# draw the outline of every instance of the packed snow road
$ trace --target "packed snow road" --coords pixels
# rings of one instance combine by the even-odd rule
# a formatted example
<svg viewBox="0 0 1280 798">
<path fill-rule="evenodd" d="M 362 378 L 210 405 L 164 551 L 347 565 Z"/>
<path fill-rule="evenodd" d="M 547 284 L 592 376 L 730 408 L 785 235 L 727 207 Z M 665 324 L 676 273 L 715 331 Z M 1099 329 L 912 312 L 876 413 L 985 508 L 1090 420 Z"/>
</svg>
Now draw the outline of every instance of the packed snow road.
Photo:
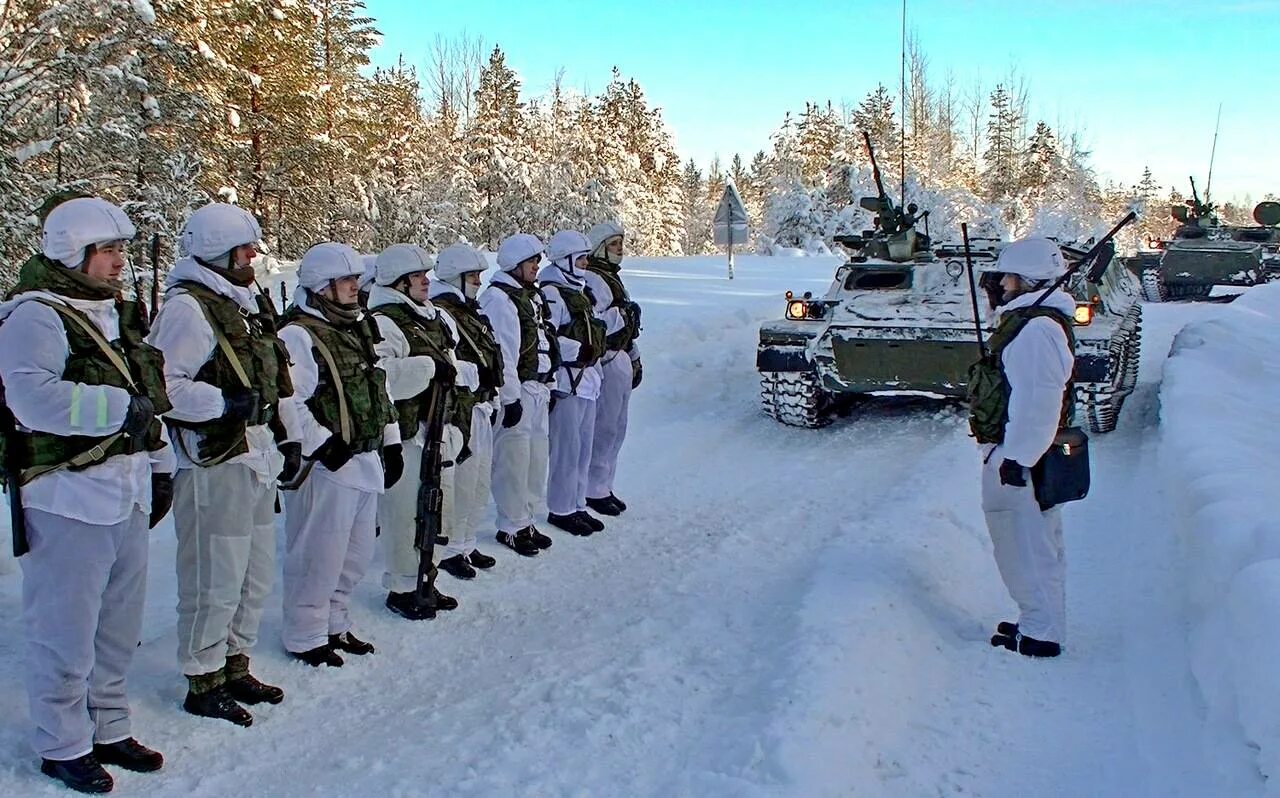
<svg viewBox="0 0 1280 798">
<path fill-rule="evenodd" d="M 375 562 L 352 604 L 357 628 L 378 644 L 377 654 L 320 672 L 287 660 L 279 646 L 279 594 L 270 603 L 255 668 L 288 691 L 283 705 L 257 707 L 249 730 L 185 715 L 179 708 L 185 686 L 175 664 L 172 524 L 154 530 L 145 638 L 131 675 L 136 734 L 168 757 L 161 774 L 116 773 L 118 792 L 137 795 L 642 796 L 1222 795 L 1203 752 L 1203 723 L 1187 663 L 1178 556 L 1153 463 L 1160 366 L 1172 336 L 1184 321 L 1215 312 L 1215 305 L 1149 306 L 1141 382 L 1114 434 L 1094 438 L 1095 488 L 1089 500 L 1067 510 L 1070 636 L 1064 658 L 1039 663 L 987 646 L 991 626 L 1014 611 L 996 572 L 978 502 L 978 460 L 961 412 L 925 401 L 877 404 L 823 431 L 783 427 L 760 415 L 753 359 L 757 325 L 782 310 L 782 290 L 825 290 L 835 259 L 741 258 L 732 282 L 719 258 L 630 260 L 625 266 L 632 291 L 643 304 L 645 381 L 635 395 L 618 489 L 632 510 L 589 540 L 559 535 L 553 548 L 530 562 L 483 540 L 500 565 L 466 584 L 440 577 L 463 606 L 430 622 L 412 625 L 385 612 Z M 0 579 L 0 795 L 64 795 L 40 773 L 26 743 L 26 697 L 21 684 L 20 577 L 13 571 Z"/>
</svg>

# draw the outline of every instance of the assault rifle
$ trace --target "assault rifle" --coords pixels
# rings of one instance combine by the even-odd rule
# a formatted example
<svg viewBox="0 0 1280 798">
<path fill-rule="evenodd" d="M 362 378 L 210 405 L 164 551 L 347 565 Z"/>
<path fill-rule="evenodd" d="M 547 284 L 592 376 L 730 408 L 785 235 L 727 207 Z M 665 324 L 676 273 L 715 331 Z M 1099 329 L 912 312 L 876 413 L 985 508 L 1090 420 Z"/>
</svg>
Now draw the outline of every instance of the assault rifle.
<svg viewBox="0 0 1280 798">
<path fill-rule="evenodd" d="M 0 384 L 0 436 L 3 436 L 3 474 L 10 512 L 13 553 L 15 558 L 23 556 L 29 551 L 29 542 L 27 538 L 21 497 L 20 470 L 17 464 L 17 448 L 14 444 L 16 435 L 16 419 L 4 400 L 3 386 Z"/>
<path fill-rule="evenodd" d="M 436 600 L 433 588 L 437 572 L 433 564 L 435 544 L 447 542 L 441 535 L 443 524 L 443 494 L 441 476 L 443 465 L 442 441 L 446 419 L 452 404 L 452 388 L 439 380 L 432 380 L 429 390 L 424 421 L 426 425 L 424 449 L 420 467 L 416 509 L 414 546 L 420 552 L 415 591 L 418 604 L 436 610 Z"/>
<path fill-rule="evenodd" d="M 149 322 L 153 324 L 158 313 L 159 297 L 159 264 L 160 235 L 154 232 L 150 244 L 150 254 L 152 275 L 151 292 L 150 290 L 151 304 L 149 315 Z"/>
</svg>

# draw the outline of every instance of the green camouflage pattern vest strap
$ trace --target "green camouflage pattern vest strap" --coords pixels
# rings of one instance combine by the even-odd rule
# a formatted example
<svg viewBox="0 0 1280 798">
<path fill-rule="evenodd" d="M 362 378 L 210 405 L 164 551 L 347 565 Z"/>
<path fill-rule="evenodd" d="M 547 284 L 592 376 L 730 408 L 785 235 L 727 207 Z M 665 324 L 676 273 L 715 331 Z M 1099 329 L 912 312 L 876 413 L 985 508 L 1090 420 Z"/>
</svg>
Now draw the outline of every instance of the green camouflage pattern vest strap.
<svg viewBox="0 0 1280 798">
<path fill-rule="evenodd" d="M 988 341 L 987 354 L 969 369 L 968 393 L 971 432 L 978 442 L 984 444 L 998 444 L 1003 442 L 1008 419 L 1008 407 L 1011 390 L 1002 360 L 1003 351 L 1031 319 L 1039 317 L 1050 318 L 1061 326 L 1066 336 L 1069 350 L 1074 352 L 1075 340 L 1072 320 L 1058 310 L 1038 306 L 1012 310 L 1003 313 L 999 324 Z M 1064 392 L 1059 430 L 1071 425 L 1074 411 L 1074 383 L 1069 379 Z"/>
<path fill-rule="evenodd" d="M 617 308 L 622 316 L 624 323 L 622 328 L 606 337 L 606 347 L 613 351 L 628 351 L 639 332 L 639 323 L 631 311 L 631 299 L 620 277 L 618 267 L 607 261 L 593 257 L 588 260 L 588 270 L 597 275 L 606 283 L 613 297 L 609 307 Z"/>
<path fill-rule="evenodd" d="M 574 363 L 575 367 L 586 367 L 594 364 L 603 352 L 605 341 L 605 327 L 604 322 L 594 317 L 592 298 L 584 291 L 580 291 L 564 285 L 554 284 L 568 312 L 569 320 L 558 329 L 558 334 L 576 341 L 580 344 L 589 344 L 596 352 L 596 358 L 587 363 Z"/>
<path fill-rule="evenodd" d="M 225 393 L 228 389 L 247 388 L 258 391 L 267 409 L 262 423 L 270 423 L 276 416 L 280 399 L 291 396 L 293 391 L 288 368 L 288 352 L 275 333 L 274 314 L 263 308 L 264 299 L 260 294 L 256 297 L 259 308 L 255 313 L 248 312 L 237 302 L 193 281 L 181 281 L 176 286 L 196 301 L 214 333 L 217 343 L 211 356 L 195 375 L 195 380 L 213 385 Z M 246 424 L 243 420 L 219 418 L 197 423 L 168 422 L 174 426 L 195 430 L 199 435 L 199 450 L 196 458 L 191 458 L 197 465 L 212 466 L 247 452 Z"/>
<path fill-rule="evenodd" d="M 89 317 L 75 308 L 51 300 L 35 299 L 58 313 L 66 334 L 68 353 L 62 376 L 65 381 L 87 385 L 103 385 L 119 388 L 150 399 L 158 416 L 171 409 L 164 382 L 162 353 L 143 341 L 149 330 L 145 314 L 136 302 L 116 301 L 120 338 L 109 342 Z M 157 450 L 165 446 L 158 418 L 152 425 L 144 442 L 118 433 L 102 436 L 65 436 L 33 431 L 17 431 L 14 439 L 16 464 L 24 484 L 43 474 L 62 469 L 79 470 L 98 464 L 115 455 Z M 72 412 L 79 412 L 76 404 Z"/>
<path fill-rule="evenodd" d="M 387 394 L 385 373 L 378 367 L 374 344 L 380 340 L 375 322 L 367 315 L 351 325 L 339 327 L 312 315 L 295 306 L 284 315 L 285 326 L 296 325 L 305 329 L 313 338 L 313 349 L 318 370 L 318 384 L 313 394 L 305 403 L 321 425 L 342 437 L 345 426 L 350 429 L 347 442 L 355 453 L 373 451 L 380 447 L 385 425 L 397 419 L 395 411 Z"/>
<path fill-rule="evenodd" d="M 490 287 L 503 291 L 511 300 L 517 311 L 521 337 L 519 350 L 517 354 L 517 376 L 523 382 L 533 381 L 546 382 L 558 366 L 560 361 L 558 347 L 555 337 L 555 331 L 546 320 L 548 316 L 545 298 L 536 287 L 516 287 L 503 283 L 491 283 Z M 551 369 L 544 373 L 538 371 L 538 329 L 540 325 L 548 341 Z"/>
<path fill-rule="evenodd" d="M 503 380 L 501 350 L 488 320 L 479 313 L 479 305 L 473 300 L 465 300 L 456 295 L 442 294 L 431 300 L 436 307 L 449 314 L 457 326 L 460 339 L 454 352 L 458 359 L 475 364 L 477 368 L 479 385 L 475 392 L 458 386 L 454 395 L 455 423 L 463 433 L 465 440 L 470 440 L 472 414 L 476 405 L 496 397 Z"/>
<path fill-rule="evenodd" d="M 449 363 L 449 352 L 455 345 L 449 328 L 438 315 L 433 319 L 426 318 L 402 304 L 386 304 L 373 309 L 372 313 L 390 319 L 404 335 L 409 344 L 409 357 L 428 356 L 438 363 Z M 417 396 L 393 401 L 402 439 L 407 440 L 416 435 L 420 425 L 427 421 L 429 387 Z M 446 419 L 456 425 L 456 419 Z M 453 385 L 447 387 L 453 391 Z"/>
</svg>

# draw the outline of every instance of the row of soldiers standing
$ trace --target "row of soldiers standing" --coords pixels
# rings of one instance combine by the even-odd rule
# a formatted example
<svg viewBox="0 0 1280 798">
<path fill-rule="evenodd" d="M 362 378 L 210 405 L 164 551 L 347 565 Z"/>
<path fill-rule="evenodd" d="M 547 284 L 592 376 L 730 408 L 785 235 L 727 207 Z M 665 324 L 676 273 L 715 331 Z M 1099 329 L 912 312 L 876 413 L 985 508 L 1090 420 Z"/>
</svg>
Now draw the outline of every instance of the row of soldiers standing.
<svg viewBox="0 0 1280 798">
<path fill-rule="evenodd" d="M 625 231 L 614 223 L 555 234 L 546 245 L 523 233 L 502 241 L 490 287 L 480 292 L 485 257 L 467 244 L 452 245 L 433 259 L 416 245 L 396 244 L 375 257 L 367 299 L 361 302 L 362 257 L 344 243 L 319 243 L 303 255 L 292 305 L 280 317 L 254 280 L 260 229 L 251 214 L 219 202 L 199 209 L 187 221 L 159 314 L 149 328 L 143 307 L 121 298 L 121 274 L 134 226 L 121 209 L 99 198 L 77 197 L 53 207 L 42 224 L 42 251 L 23 266 L 18 284 L 0 307 L 0 377 L 7 394 L 6 470 L 21 562 L 28 651 L 26 678 L 41 770 L 76 790 L 106 793 L 114 784 L 103 764 L 144 772 L 160 769 L 164 757 L 132 737 L 124 676 L 140 639 L 149 531 L 173 508 L 177 540 L 179 661 L 189 687 L 183 706 L 189 713 L 251 725 L 249 705 L 282 702 L 285 692 L 250 673 L 250 657 L 274 576 L 276 488 L 284 487 L 283 642 L 290 655 L 311 665 L 342 666 L 342 655 L 369 655 L 375 646 L 353 634 L 349 597 L 370 563 L 380 529 L 388 610 L 417 621 L 458 604 L 434 588 L 433 548 L 441 568 L 462 579 L 497 562 L 475 546 L 490 490 L 496 503 L 498 542 L 531 557 L 553 542 L 533 523 L 545 504 L 549 524 L 582 537 L 604 528 L 596 513 L 615 516 L 627 509 L 612 490 L 632 390 L 643 376 L 636 343 L 641 315 L 619 278 Z M 423 508 L 438 513 L 441 546 L 422 545 Z M 421 502 L 424 482 L 440 500 Z"/>
</svg>

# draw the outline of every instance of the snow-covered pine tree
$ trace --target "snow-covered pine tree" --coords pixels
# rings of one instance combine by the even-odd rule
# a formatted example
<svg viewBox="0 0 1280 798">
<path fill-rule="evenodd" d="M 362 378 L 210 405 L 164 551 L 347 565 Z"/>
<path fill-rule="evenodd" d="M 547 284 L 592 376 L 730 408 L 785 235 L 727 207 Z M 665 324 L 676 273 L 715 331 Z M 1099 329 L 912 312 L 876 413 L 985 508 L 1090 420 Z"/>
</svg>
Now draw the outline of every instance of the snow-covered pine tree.
<svg viewBox="0 0 1280 798">
<path fill-rule="evenodd" d="M 479 76 L 472 119 L 467 131 L 467 161 L 474 179 L 479 202 L 476 212 L 481 242 L 493 251 L 504 237 L 527 227 L 533 219 L 530 167 L 533 160 L 532 148 L 524 137 L 523 114 L 524 104 L 520 99 L 520 82 L 514 71 L 507 67 L 504 52 L 496 45 Z"/>
</svg>

